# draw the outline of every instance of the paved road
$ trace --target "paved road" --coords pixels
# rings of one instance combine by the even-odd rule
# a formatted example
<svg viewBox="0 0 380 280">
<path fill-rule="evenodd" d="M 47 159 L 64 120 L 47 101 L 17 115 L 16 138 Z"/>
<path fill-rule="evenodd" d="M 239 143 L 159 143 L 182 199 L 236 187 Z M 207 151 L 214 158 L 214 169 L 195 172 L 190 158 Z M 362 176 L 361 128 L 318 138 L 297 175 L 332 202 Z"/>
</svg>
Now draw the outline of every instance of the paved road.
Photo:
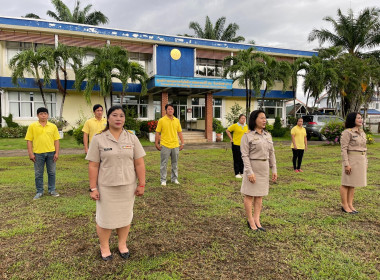
<svg viewBox="0 0 380 280">
<path fill-rule="evenodd" d="M 214 142 L 210 143 L 188 144 L 184 146 L 186 150 L 204 149 L 227 149 L 231 148 L 230 143 L 226 142 Z M 19 157 L 28 156 L 26 148 L 22 150 L 0 150 L 0 157 Z M 68 148 L 60 150 L 60 154 L 84 154 L 83 148 Z M 290 145 L 290 141 L 274 141 L 275 146 L 282 145 Z M 308 145 L 320 145 L 325 142 L 319 141 L 308 141 Z M 157 151 L 154 146 L 144 146 L 145 151 Z"/>
</svg>

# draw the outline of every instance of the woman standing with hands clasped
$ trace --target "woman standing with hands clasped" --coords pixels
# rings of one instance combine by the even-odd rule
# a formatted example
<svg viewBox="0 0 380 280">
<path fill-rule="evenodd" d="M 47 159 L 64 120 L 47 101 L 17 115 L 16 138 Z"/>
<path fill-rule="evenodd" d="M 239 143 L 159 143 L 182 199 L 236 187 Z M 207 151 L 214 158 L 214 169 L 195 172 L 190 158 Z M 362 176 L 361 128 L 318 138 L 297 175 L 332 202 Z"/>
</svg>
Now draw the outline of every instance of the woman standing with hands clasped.
<svg viewBox="0 0 380 280">
<path fill-rule="evenodd" d="M 264 130 L 266 125 L 266 116 L 264 111 L 260 110 L 256 110 L 251 113 L 249 121 L 249 132 L 243 135 L 240 146 L 244 165 L 244 171 L 241 192 L 244 196 L 244 205 L 247 218 L 247 224 L 250 229 L 256 232 L 259 231 L 267 231 L 261 226 L 260 217 L 262 206 L 262 197 L 268 195 L 269 189 L 269 168 L 272 168 L 272 180 L 274 183 L 277 179 L 276 161 L 275 157 L 272 137 L 270 133 Z M 252 202 L 254 212 L 252 216 Z"/>
<path fill-rule="evenodd" d="M 246 117 L 244 114 L 240 114 L 238 121 L 238 122 L 232 125 L 227 128 L 226 133 L 230 139 L 231 140 L 233 157 L 234 167 L 235 177 L 241 179 L 243 174 L 244 166 L 241 155 L 240 146 L 242 136 L 248 131 L 248 127 L 246 123 Z M 233 133 L 233 135 L 230 134 Z"/>
<path fill-rule="evenodd" d="M 129 258 L 130 254 L 126 244 L 133 215 L 133 209 L 135 197 L 144 195 L 145 179 L 145 169 L 144 160 L 145 152 L 136 136 L 124 130 L 123 128 L 125 121 L 125 112 L 121 106 L 112 106 L 107 113 L 107 125 L 103 132 L 94 136 L 89 148 L 86 158 L 89 162 L 90 197 L 96 201 L 96 228 L 100 243 L 100 250 L 101 258 L 105 261 L 111 260 L 113 257 L 110 251 L 109 242 L 112 229 L 116 229 L 118 237 L 118 243 L 119 255 L 124 259 Z M 137 177 L 139 183 L 137 187 Z"/>
<path fill-rule="evenodd" d="M 340 191 L 342 208 L 341 209 L 344 213 L 356 214 L 359 212 L 353 207 L 353 202 L 355 187 L 367 186 L 367 169 L 368 163 L 366 153 L 367 149 L 366 144 L 366 135 L 362 128 L 363 120 L 361 115 L 355 111 L 347 115 L 345 125 L 345 129 L 342 133 L 340 141 L 341 145 L 341 151 L 343 163 L 342 164 L 342 175 Z"/>
</svg>

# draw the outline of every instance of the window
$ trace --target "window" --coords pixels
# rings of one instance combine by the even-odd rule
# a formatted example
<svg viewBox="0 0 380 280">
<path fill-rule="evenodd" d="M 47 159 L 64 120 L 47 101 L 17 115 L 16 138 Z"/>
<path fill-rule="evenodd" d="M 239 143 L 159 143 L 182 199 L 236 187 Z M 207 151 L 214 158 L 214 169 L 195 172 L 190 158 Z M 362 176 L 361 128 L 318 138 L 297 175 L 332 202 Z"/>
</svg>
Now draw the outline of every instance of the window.
<svg viewBox="0 0 380 280">
<path fill-rule="evenodd" d="M 36 92 L 8 92 L 9 106 L 9 111 L 15 118 L 32 117 L 37 117 L 37 112 L 36 114 L 37 109 L 44 106 L 41 94 Z M 49 117 L 56 117 L 56 93 L 44 93 L 45 99 L 47 104 L 47 108 L 49 112 Z"/>
<path fill-rule="evenodd" d="M 380 105 L 379 103 L 376 103 L 376 109 L 379 109 Z"/>
<path fill-rule="evenodd" d="M 8 65 L 10 61 L 16 54 L 25 50 L 33 48 L 36 49 L 44 45 L 45 44 L 22 42 L 12 42 L 8 41 L 6 42 L 7 56 L 7 61 Z M 53 48 L 54 48 L 54 45 L 45 45 L 46 46 Z"/>
<path fill-rule="evenodd" d="M 196 61 L 196 74 L 197 76 L 216 77 L 222 77 L 223 75 L 223 61 L 221 60 L 209 59 L 197 58 Z"/>
<path fill-rule="evenodd" d="M 200 119 L 201 118 L 205 118 L 205 98 L 192 98 L 192 118 Z M 216 118 L 221 118 L 222 99 L 218 98 L 217 99 L 213 99 L 213 117 Z"/>
<path fill-rule="evenodd" d="M 129 55 L 129 59 L 132 61 L 137 62 L 144 68 L 147 73 L 148 71 L 148 65 L 151 60 L 152 60 L 152 56 L 151 54 L 141 53 L 130 52 Z"/>
<path fill-rule="evenodd" d="M 274 118 L 278 116 L 278 117 L 282 118 L 283 106 L 283 101 L 268 100 L 264 100 L 263 109 L 266 114 L 266 117 L 269 118 Z M 259 108 L 262 103 L 262 100 L 259 100 L 258 102 Z"/>
<path fill-rule="evenodd" d="M 154 117 L 157 121 L 157 119 L 161 118 L 161 96 L 159 95 L 154 95 L 153 98 L 154 113 Z"/>
<path fill-rule="evenodd" d="M 134 117 L 143 118 L 147 118 L 148 98 L 148 96 L 136 96 L 128 95 L 123 97 L 123 106 L 127 111 L 127 115 L 130 115 Z M 113 105 L 120 105 L 120 96 L 118 95 L 113 95 Z"/>
</svg>

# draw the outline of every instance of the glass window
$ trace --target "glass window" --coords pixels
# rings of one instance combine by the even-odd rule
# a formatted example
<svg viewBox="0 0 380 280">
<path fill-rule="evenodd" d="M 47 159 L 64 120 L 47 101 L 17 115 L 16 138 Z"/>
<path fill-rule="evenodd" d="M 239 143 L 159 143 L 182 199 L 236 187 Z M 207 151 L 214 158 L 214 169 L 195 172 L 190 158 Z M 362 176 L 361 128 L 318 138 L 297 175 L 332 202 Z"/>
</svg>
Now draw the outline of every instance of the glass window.
<svg viewBox="0 0 380 280">
<path fill-rule="evenodd" d="M 43 103 L 41 94 L 37 92 L 8 92 L 9 104 L 9 108 L 10 112 L 15 118 L 30 117 L 35 117 L 37 116 L 36 112 L 39 107 L 44 107 L 44 103 Z M 56 106 L 56 93 L 44 93 L 47 105 L 47 108 L 49 112 L 49 117 L 57 117 Z"/>
<path fill-rule="evenodd" d="M 196 61 L 196 75 L 200 76 L 215 77 L 222 77 L 223 73 L 223 61 L 221 60 L 209 59 L 197 58 Z"/>
<path fill-rule="evenodd" d="M 127 111 L 127 115 L 129 112 L 129 115 L 138 117 L 139 118 L 147 118 L 148 96 L 144 96 L 140 97 L 140 96 L 127 95 L 123 97 L 123 106 Z M 113 95 L 113 104 L 116 105 L 116 104 L 120 105 L 120 96 L 118 95 Z"/>
</svg>

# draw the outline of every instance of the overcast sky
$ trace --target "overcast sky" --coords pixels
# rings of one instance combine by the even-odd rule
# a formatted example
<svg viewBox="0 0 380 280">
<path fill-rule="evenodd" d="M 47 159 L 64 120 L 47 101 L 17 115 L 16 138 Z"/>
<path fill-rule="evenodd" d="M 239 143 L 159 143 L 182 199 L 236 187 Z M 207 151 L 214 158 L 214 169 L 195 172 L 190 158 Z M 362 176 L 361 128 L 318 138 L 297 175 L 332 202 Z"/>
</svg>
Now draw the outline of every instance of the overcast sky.
<svg viewBox="0 0 380 280">
<path fill-rule="evenodd" d="M 238 34 L 244 36 L 247 41 L 255 40 L 256 44 L 263 46 L 305 50 L 311 50 L 318 46 L 318 42 L 308 43 L 306 38 L 313 28 L 329 27 L 322 19 L 326 16 L 336 17 L 338 7 L 346 14 L 350 6 L 356 14 L 365 7 L 380 6 L 380 0 L 269 0 L 164 0 L 140 0 L 136 1 L 120 0 L 81 0 L 81 6 L 92 3 L 94 9 L 102 11 L 109 18 L 110 22 L 106 27 L 135 31 L 150 32 L 170 35 L 185 34 L 183 33 L 194 34 L 188 27 L 190 21 L 195 21 L 204 26 L 206 14 L 210 17 L 213 23 L 221 16 L 226 16 L 227 23 L 236 22 L 240 27 Z M 30 12 L 37 14 L 43 19 L 51 19 L 46 14 L 46 10 L 54 10 L 49 0 L 0 0 L 0 16 L 20 17 Z M 64 0 L 72 11 L 76 0 Z"/>
<path fill-rule="evenodd" d="M 190 21 L 197 21 L 203 27 L 205 22 L 205 18 L 208 14 L 214 24 L 218 17 L 226 16 L 226 24 L 233 22 L 237 23 L 240 27 L 237 35 L 245 36 L 247 42 L 253 40 L 261 46 L 303 50 L 312 50 L 318 46 L 318 42 L 307 43 L 307 37 L 313 28 L 329 28 L 332 27 L 322 20 L 326 15 L 335 18 L 339 7 L 345 15 L 351 7 L 355 14 L 367 7 L 380 7 L 380 0 L 236 0 L 139 0 L 135 1 L 121 0 L 81 0 L 81 7 L 91 3 L 94 9 L 102 11 L 110 20 L 106 27 L 119 29 L 172 35 L 183 34 L 194 34 L 188 27 Z M 52 20 L 46 14 L 46 10 L 54 10 L 50 0 L 0 0 L 0 16 L 20 17 L 28 13 L 36 13 L 43 19 Z M 66 5 L 72 10 L 77 0 L 63 0 Z M 304 96 L 300 93 L 301 87 L 297 91 L 297 98 L 305 100 Z"/>
</svg>

